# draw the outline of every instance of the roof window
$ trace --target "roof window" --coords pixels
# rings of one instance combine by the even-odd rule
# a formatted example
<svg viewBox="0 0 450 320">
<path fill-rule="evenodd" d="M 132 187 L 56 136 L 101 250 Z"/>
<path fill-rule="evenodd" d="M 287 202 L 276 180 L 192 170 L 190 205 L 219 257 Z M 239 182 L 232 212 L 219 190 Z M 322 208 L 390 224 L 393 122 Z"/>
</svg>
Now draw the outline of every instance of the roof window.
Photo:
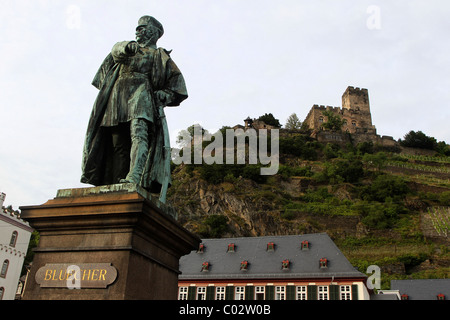
<svg viewBox="0 0 450 320">
<path fill-rule="evenodd" d="M 205 272 L 209 271 L 210 265 L 210 263 L 208 262 L 203 262 L 202 265 L 201 271 L 204 272 Z"/>
<path fill-rule="evenodd" d="M 309 248 L 309 241 L 305 240 L 301 242 L 301 250 L 308 250 Z"/>
<path fill-rule="evenodd" d="M 228 247 L 227 252 L 235 252 L 236 248 L 236 247 L 234 243 L 230 243 L 229 245 L 228 243 Z"/>
<path fill-rule="evenodd" d="M 197 249 L 197 253 L 204 253 L 205 247 L 205 246 L 202 242 L 199 246 L 198 251 Z"/>
<path fill-rule="evenodd" d="M 438 294 L 437 296 L 437 300 L 445 300 L 445 295 L 443 294 Z"/>
<path fill-rule="evenodd" d="M 241 271 L 245 271 L 248 270 L 248 266 L 249 264 L 247 260 L 243 260 L 245 261 L 241 261 L 240 265 L 240 269 Z"/>
<path fill-rule="evenodd" d="M 275 244 L 272 242 L 268 242 L 267 245 L 267 247 L 266 251 L 274 251 L 275 248 Z"/>
<path fill-rule="evenodd" d="M 290 266 L 290 262 L 289 259 L 286 259 L 282 261 L 282 270 L 288 270 Z"/>
<path fill-rule="evenodd" d="M 320 268 L 327 268 L 328 266 L 328 260 L 326 258 L 322 258 L 319 260 L 319 264 Z"/>
</svg>

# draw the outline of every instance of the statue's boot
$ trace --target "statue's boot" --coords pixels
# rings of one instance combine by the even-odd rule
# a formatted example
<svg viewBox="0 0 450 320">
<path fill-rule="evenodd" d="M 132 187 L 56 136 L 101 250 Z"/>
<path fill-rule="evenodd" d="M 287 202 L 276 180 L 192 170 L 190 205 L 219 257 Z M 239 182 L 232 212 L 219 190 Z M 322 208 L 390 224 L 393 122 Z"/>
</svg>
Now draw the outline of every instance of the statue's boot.
<svg viewBox="0 0 450 320">
<path fill-rule="evenodd" d="M 131 183 L 140 184 L 142 175 L 144 171 L 147 161 L 149 154 L 149 137 L 148 124 L 145 120 L 141 119 L 135 119 L 131 121 L 130 131 L 131 139 L 130 164 L 130 169 L 125 179 L 125 181 L 121 180 L 121 182 L 127 182 Z"/>
</svg>

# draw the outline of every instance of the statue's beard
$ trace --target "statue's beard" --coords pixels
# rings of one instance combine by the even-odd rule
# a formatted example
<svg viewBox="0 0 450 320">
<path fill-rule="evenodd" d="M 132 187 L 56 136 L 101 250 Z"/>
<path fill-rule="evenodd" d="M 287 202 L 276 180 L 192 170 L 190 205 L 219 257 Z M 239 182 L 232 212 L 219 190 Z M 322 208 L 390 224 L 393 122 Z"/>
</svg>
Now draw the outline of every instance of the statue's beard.
<svg viewBox="0 0 450 320">
<path fill-rule="evenodd" d="M 147 32 L 141 34 L 136 36 L 136 40 L 139 44 L 144 45 L 151 43 L 155 43 L 157 42 L 152 40 L 154 39 L 157 39 L 156 34 L 152 32 L 147 31 Z"/>
</svg>

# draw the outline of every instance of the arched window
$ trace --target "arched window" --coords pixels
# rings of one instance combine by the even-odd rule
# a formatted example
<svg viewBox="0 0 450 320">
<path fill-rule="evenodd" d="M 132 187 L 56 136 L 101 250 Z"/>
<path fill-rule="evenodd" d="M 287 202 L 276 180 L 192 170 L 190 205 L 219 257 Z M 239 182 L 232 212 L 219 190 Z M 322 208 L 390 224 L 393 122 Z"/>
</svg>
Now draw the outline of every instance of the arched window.
<svg viewBox="0 0 450 320">
<path fill-rule="evenodd" d="M 356 126 L 356 121 L 354 120 L 352 120 L 352 126 Z"/>
<path fill-rule="evenodd" d="M 12 236 L 11 234 L 10 244 L 8 244 L 12 247 L 15 247 L 17 241 L 18 233 L 17 231 L 13 231 Z"/>
<path fill-rule="evenodd" d="M 8 268 L 9 264 L 9 260 L 4 260 L 0 273 L 0 277 L 5 278 L 6 276 L 6 275 Z"/>
</svg>

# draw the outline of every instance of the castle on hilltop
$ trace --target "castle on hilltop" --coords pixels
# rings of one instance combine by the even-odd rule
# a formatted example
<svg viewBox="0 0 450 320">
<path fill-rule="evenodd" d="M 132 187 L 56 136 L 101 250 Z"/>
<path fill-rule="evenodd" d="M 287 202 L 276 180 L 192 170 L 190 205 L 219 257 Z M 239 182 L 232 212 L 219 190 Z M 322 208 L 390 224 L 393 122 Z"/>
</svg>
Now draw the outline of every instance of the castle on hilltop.
<svg viewBox="0 0 450 320">
<path fill-rule="evenodd" d="M 320 142 L 349 142 L 349 135 L 346 133 L 351 133 L 351 138 L 355 143 L 364 142 L 370 142 L 377 143 L 384 146 L 395 146 L 396 142 L 391 136 L 381 136 L 377 135 L 376 128 L 372 123 L 371 113 L 369 99 L 368 90 L 363 88 L 355 88 L 349 85 L 342 96 L 342 107 L 337 107 L 318 105 L 313 105 L 303 123 L 311 130 L 311 137 L 315 138 Z M 325 130 L 323 124 L 327 122 L 328 118 L 326 114 L 328 112 L 341 118 L 343 123 L 340 131 L 335 131 Z"/>
</svg>

